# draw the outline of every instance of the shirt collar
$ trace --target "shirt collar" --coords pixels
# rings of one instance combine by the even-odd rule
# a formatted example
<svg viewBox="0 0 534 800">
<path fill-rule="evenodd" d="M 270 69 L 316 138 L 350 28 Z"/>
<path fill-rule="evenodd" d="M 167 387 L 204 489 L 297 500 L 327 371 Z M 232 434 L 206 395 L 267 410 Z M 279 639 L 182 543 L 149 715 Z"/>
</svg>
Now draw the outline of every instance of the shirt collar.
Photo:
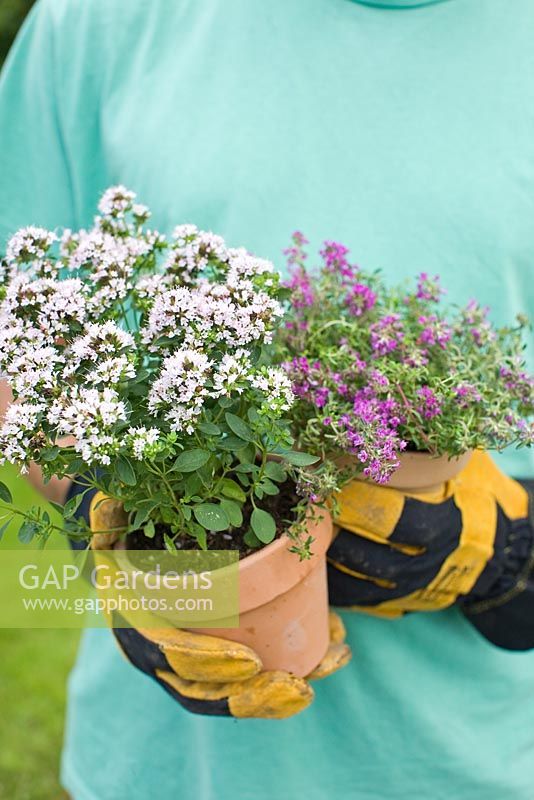
<svg viewBox="0 0 534 800">
<path fill-rule="evenodd" d="M 369 6 L 380 7 L 386 9 L 407 9 L 436 4 L 440 2 L 445 2 L 448 0 L 357 0 L 360 4 Z"/>
</svg>

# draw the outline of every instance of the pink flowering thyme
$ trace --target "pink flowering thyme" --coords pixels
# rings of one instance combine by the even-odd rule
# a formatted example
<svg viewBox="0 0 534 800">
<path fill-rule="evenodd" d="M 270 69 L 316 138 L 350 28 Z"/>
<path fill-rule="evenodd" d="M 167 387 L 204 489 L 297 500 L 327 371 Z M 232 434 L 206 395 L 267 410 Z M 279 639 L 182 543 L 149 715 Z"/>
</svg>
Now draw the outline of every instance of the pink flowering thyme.
<svg viewBox="0 0 534 800">
<path fill-rule="evenodd" d="M 317 268 L 308 268 L 304 235 L 298 232 L 287 252 L 291 274 L 287 283 L 289 312 L 281 337 L 281 357 L 297 398 L 292 414 L 301 447 L 322 453 L 323 462 L 332 460 L 383 484 L 399 465 L 399 455 L 406 448 L 456 456 L 472 448 L 502 448 L 510 444 L 528 445 L 533 443 L 534 379 L 525 371 L 522 334 L 527 322 L 520 318 L 515 328 L 496 329 L 488 320 L 488 310 L 473 301 L 459 310 L 443 307 L 439 277 L 420 274 L 413 289 L 405 286 L 387 288 L 378 274 L 365 272 L 352 262 L 348 249 L 337 242 L 326 242 L 320 252 L 321 262 Z"/>
</svg>

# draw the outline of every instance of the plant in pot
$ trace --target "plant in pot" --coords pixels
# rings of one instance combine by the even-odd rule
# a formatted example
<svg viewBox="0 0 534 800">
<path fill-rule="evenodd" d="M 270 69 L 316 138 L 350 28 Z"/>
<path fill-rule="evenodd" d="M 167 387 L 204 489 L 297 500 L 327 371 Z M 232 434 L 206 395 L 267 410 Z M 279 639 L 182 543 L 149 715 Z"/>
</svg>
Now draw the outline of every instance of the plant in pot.
<svg viewBox="0 0 534 800">
<path fill-rule="evenodd" d="M 290 265 L 289 312 L 280 341 L 280 356 L 298 399 L 292 412 L 300 446 L 336 463 L 346 480 L 355 476 L 405 490 L 426 491 L 453 477 L 467 462 L 474 449 L 500 450 L 509 445 L 529 445 L 533 443 L 534 379 L 525 371 L 523 334 L 528 322 L 520 317 L 514 326 L 497 328 L 488 321 L 488 311 L 473 300 L 464 308 L 443 306 L 439 278 L 421 274 L 414 285 L 386 286 L 378 272 L 366 272 L 350 262 L 347 248 L 337 242 L 325 242 L 318 268 L 307 268 L 306 238 L 300 233 L 294 233 L 292 246 L 286 251 Z"/>
<path fill-rule="evenodd" d="M 234 549 L 240 552 L 240 628 L 216 633 L 254 647 L 267 668 L 285 669 L 304 676 L 322 659 L 328 645 L 328 604 L 324 555 L 331 538 L 331 517 L 316 505 L 331 490 L 327 473 L 314 479 L 312 493 L 303 468 L 317 461 L 317 456 L 294 450 L 288 417 L 294 400 L 288 375 L 272 363 L 271 342 L 282 316 L 280 279 L 270 263 L 239 249 L 229 249 L 220 237 L 187 224 L 178 226 L 169 240 L 145 227 L 150 214 L 125 187 L 113 187 L 103 195 L 93 228 L 61 235 L 38 228 L 23 228 L 10 240 L 2 270 L 0 318 L 0 368 L 15 395 L 0 431 L 1 458 L 26 468 L 31 460 L 41 466 L 45 478 L 70 476 L 81 488 L 62 510 L 67 535 L 111 548 L 120 537 L 128 549 Z M 84 494 L 95 490 L 122 507 L 125 521 L 119 529 L 95 533 L 76 513 Z M 19 535 L 24 543 L 35 539 L 42 547 L 55 527 L 40 508 L 22 516 L 22 520 Z M 287 618 L 296 617 L 306 634 L 296 646 Z M 2 500 L 10 500 L 2 486 Z"/>
</svg>

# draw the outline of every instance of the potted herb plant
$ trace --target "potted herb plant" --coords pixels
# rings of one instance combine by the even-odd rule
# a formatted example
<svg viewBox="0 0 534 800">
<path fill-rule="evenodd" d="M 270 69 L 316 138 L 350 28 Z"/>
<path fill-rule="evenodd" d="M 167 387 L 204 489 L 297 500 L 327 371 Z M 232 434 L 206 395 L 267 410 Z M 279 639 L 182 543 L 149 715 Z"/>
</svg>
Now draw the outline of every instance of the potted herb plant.
<svg viewBox="0 0 534 800">
<path fill-rule="evenodd" d="M 514 327 L 495 328 L 488 319 L 488 310 L 474 301 L 461 308 L 443 306 L 439 278 L 421 274 L 414 286 L 387 287 L 378 272 L 367 272 L 349 262 L 347 247 L 335 242 L 325 242 L 318 268 L 307 268 L 306 238 L 297 232 L 287 253 L 292 275 L 288 287 L 290 312 L 281 338 L 281 357 L 298 399 L 292 412 L 300 446 L 322 455 L 323 461 L 334 460 L 348 474 L 399 488 L 416 490 L 429 489 L 453 476 L 464 466 L 475 448 L 500 450 L 509 445 L 529 445 L 533 443 L 534 380 L 525 370 L 523 332 L 528 322 L 520 317 Z"/>
<path fill-rule="evenodd" d="M 318 459 L 294 448 L 288 419 L 294 399 L 289 376 L 272 362 L 271 343 L 282 316 L 280 279 L 269 262 L 226 245 L 222 238 L 189 225 L 178 225 L 169 241 L 146 226 L 150 212 L 120 185 L 104 192 L 93 228 L 60 235 L 33 226 L 21 230 L 10 239 L 1 272 L 0 305 L 0 371 L 7 379 L 15 396 L 0 430 L 0 457 L 25 469 L 31 460 L 40 465 L 46 478 L 69 476 L 83 488 L 62 510 L 69 537 L 91 540 L 98 547 L 111 547 L 121 535 L 129 549 L 237 549 L 240 556 L 241 628 L 228 630 L 226 636 L 254 647 L 266 666 L 306 675 L 324 656 L 329 639 L 325 555 L 333 531 L 327 510 L 313 510 L 329 487 L 315 479 L 312 493 L 303 468 Z M 96 533 L 75 513 L 85 492 L 95 492 L 122 505 L 125 525 L 118 531 Z M 19 538 L 44 544 L 54 528 L 46 511 L 23 515 Z M 295 618 L 301 627 L 300 645 L 292 639 L 288 619 Z"/>
</svg>

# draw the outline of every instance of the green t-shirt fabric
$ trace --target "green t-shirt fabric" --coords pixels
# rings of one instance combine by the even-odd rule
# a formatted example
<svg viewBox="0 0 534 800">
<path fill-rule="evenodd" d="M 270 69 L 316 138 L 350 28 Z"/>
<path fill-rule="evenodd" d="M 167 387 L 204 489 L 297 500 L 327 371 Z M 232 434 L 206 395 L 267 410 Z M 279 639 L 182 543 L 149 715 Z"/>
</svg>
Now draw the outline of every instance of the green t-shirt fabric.
<svg viewBox="0 0 534 800">
<path fill-rule="evenodd" d="M 0 84 L 0 242 L 24 224 L 76 227 L 90 223 L 99 194 L 110 184 L 124 183 L 152 208 L 154 225 L 167 233 L 177 222 L 192 222 L 283 266 L 281 253 L 294 229 L 303 230 L 316 249 L 324 239 L 343 240 L 362 267 L 379 268 L 394 281 L 422 272 L 440 273 L 454 303 L 476 298 L 491 307 L 495 322 L 510 322 L 518 312 L 534 314 L 534 3 L 530 0 L 449 0 L 434 2 L 322 0 L 41 0 L 28 18 L 6 64 Z M 534 653 L 508 653 L 488 644 L 455 609 L 391 621 L 344 613 L 354 657 L 348 668 L 316 685 L 316 703 L 298 717 L 280 723 L 191 716 L 120 656 L 108 631 L 87 631 L 70 682 L 62 781 L 75 800 L 292 800 L 348 797 L 352 800 L 532 800 L 534 789 Z M 532 453 L 512 450 L 500 456 L 500 464 L 512 475 L 534 476 Z"/>
</svg>

